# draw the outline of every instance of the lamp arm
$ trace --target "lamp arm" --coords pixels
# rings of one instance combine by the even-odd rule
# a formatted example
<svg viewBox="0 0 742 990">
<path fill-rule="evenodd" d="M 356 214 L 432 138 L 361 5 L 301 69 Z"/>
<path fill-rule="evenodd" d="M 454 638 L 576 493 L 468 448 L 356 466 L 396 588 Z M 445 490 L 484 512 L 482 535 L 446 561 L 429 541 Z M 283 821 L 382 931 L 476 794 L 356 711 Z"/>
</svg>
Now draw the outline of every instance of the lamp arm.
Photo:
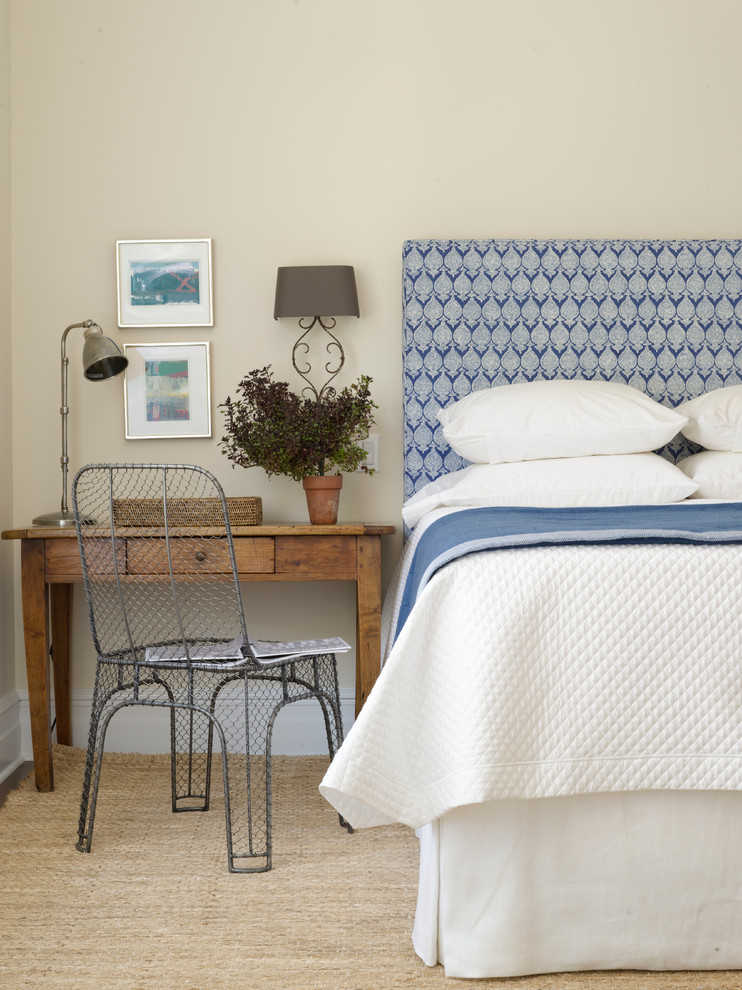
<svg viewBox="0 0 742 990">
<path fill-rule="evenodd" d="M 68 399 L 68 370 L 69 360 L 66 353 L 66 343 L 69 332 L 76 328 L 88 329 L 97 325 L 92 319 L 79 323 L 74 323 L 66 327 L 62 334 L 61 341 L 61 404 L 60 409 L 62 433 L 62 455 L 60 459 L 62 474 L 62 488 L 61 511 L 64 516 L 68 515 L 68 467 L 69 463 L 68 450 L 68 416 L 69 412 Z"/>
</svg>

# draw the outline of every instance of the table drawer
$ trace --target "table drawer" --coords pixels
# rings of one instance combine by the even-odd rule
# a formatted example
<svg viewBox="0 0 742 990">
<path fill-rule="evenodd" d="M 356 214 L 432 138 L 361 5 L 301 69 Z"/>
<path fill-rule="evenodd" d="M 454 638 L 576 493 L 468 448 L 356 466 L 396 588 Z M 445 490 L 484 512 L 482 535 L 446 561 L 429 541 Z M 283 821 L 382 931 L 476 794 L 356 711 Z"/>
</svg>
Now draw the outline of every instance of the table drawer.
<svg viewBox="0 0 742 990">
<path fill-rule="evenodd" d="M 45 579 L 50 582 L 59 582 L 82 579 L 82 571 L 77 539 L 46 540 L 45 548 Z M 89 564 L 96 572 L 113 573 L 113 553 L 109 539 L 90 541 L 87 548 Z M 125 566 L 126 556 L 126 541 L 120 538 L 115 541 L 120 563 Z"/>
<path fill-rule="evenodd" d="M 356 542 L 355 538 L 324 536 L 315 537 L 309 536 L 285 537 L 279 535 L 276 539 L 276 573 L 282 575 L 284 580 L 355 580 L 357 572 L 356 553 Z"/>
<path fill-rule="evenodd" d="M 227 539 L 196 539 L 185 537 L 172 539 L 171 546 L 174 570 L 183 573 L 227 573 L 230 569 Z M 128 574 L 164 574 L 168 572 L 167 551 L 165 541 L 161 539 L 133 538 L 127 540 L 128 560 Z M 274 569 L 274 559 L 273 540 L 269 538 L 236 538 L 234 542 L 238 571 L 245 573 L 272 573 Z"/>
</svg>

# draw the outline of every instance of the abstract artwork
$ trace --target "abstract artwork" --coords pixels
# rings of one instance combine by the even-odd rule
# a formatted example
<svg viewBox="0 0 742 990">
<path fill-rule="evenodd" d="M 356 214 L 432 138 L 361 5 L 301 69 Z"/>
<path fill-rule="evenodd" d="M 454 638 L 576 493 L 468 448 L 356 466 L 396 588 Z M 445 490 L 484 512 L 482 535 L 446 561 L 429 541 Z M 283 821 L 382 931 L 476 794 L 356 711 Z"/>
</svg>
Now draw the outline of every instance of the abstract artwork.
<svg viewBox="0 0 742 990">
<path fill-rule="evenodd" d="M 124 351 L 129 363 L 125 373 L 125 434 L 127 439 L 194 437 L 211 437 L 210 394 L 210 345 L 206 342 L 199 343 L 125 344 Z"/>
</svg>

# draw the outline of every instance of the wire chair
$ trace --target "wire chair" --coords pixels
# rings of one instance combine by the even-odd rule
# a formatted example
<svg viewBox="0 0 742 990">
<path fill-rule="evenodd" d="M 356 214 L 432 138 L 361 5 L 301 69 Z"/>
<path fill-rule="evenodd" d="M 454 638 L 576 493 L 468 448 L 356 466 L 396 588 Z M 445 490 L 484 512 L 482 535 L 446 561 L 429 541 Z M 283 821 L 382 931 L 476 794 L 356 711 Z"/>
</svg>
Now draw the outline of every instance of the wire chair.
<svg viewBox="0 0 742 990">
<path fill-rule="evenodd" d="M 330 758 L 343 740 L 335 653 L 323 652 L 323 641 L 302 641 L 299 652 L 260 660 L 247 633 L 233 541 L 224 494 L 218 481 L 208 471 L 193 465 L 143 464 L 92 464 L 79 470 L 73 482 L 72 496 L 90 626 L 98 658 L 80 810 L 77 849 L 90 852 L 106 733 L 113 715 L 126 706 L 162 707 L 170 712 L 172 811 L 177 812 L 209 810 L 213 764 L 221 764 L 229 872 L 263 872 L 272 868 L 271 781 L 271 740 L 276 717 L 284 706 L 303 699 L 316 698 L 323 712 Z"/>
</svg>

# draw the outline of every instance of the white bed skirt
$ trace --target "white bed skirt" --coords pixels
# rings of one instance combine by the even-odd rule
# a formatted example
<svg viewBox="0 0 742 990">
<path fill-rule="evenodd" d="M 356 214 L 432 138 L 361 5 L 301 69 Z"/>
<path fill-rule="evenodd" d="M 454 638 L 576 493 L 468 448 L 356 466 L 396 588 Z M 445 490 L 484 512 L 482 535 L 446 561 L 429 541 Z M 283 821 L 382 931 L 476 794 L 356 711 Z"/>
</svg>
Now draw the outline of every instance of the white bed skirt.
<svg viewBox="0 0 742 990">
<path fill-rule="evenodd" d="M 419 831 L 421 859 L 417 910 L 413 935 L 414 949 L 427 965 L 443 964 L 448 977 L 485 978 L 567 971 L 618 969 L 661 970 L 742 969 L 742 793 L 667 791 L 604 794 L 524 800 L 504 800 L 457 808 Z"/>
</svg>

